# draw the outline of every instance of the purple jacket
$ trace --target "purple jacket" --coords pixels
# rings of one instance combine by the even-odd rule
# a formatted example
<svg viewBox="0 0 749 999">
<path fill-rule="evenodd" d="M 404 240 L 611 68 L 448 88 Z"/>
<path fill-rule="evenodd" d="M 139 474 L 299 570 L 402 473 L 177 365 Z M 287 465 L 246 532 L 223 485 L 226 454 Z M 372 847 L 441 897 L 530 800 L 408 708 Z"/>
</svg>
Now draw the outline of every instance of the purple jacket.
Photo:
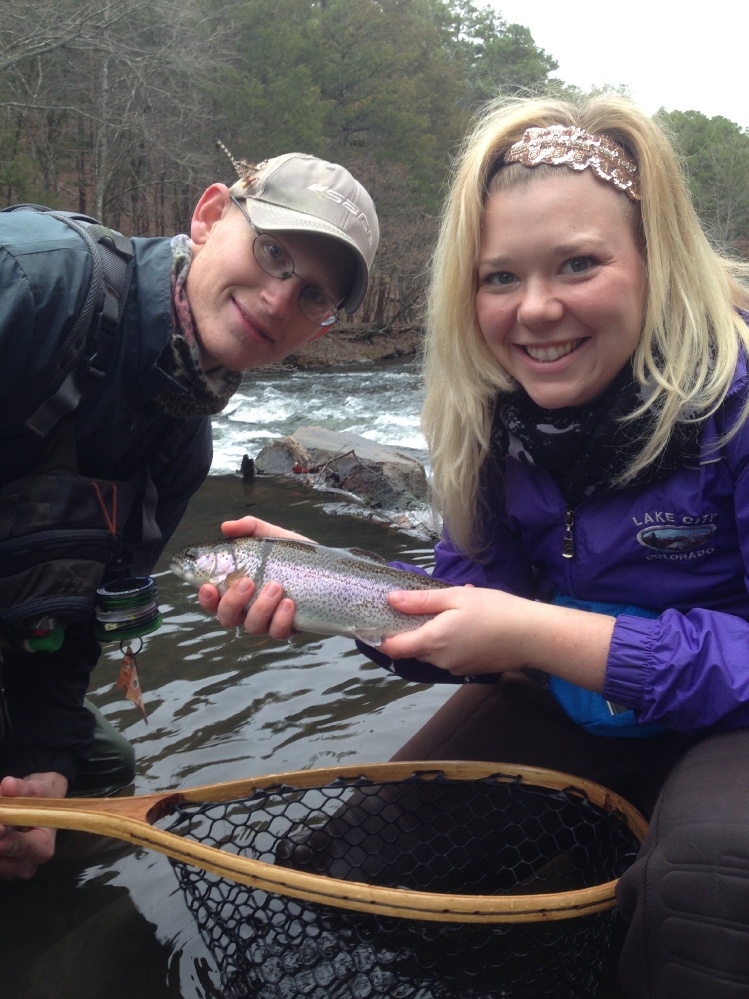
<svg viewBox="0 0 749 999">
<path fill-rule="evenodd" d="M 621 615 L 617 619 L 607 665 L 604 698 L 633 709 L 641 722 L 659 721 L 668 728 L 690 733 L 711 726 L 730 728 L 749 726 L 749 432 L 748 423 L 720 450 L 717 443 L 720 434 L 732 426 L 740 412 L 749 387 L 746 364 L 742 358 L 728 396 L 718 413 L 703 426 L 700 467 L 686 467 L 660 482 L 589 497 L 570 512 L 557 485 L 545 470 L 508 458 L 490 488 L 492 503 L 491 543 L 485 562 L 471 562 L 445 541 L 436 545 L 434 577 L 456 584 L 472 583 L 544 600 L 557 590 L 579 600 L 644 606 L 660 613 L 655 619 Z M 564 543 L 572 542 L 572 558 L 562 557 Z"/>
</svg>

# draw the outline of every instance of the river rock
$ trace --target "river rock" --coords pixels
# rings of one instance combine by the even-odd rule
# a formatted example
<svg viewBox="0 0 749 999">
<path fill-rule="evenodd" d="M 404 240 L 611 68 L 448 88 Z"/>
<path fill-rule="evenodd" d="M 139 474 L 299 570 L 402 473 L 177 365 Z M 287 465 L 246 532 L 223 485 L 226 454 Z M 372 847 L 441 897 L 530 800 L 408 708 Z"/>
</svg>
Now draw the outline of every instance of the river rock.
<svg viewBox="0 0 749 999">
<path fill-rule="evenodd" d="M 415 504 L 422 505 L 427 501 L 427 480 L 423 465 L 406 451 L 377 443 L 354 433 L 334 431 L 319 427 L 299 427 L 289 436 L 276 439 L 262 449 L 255 459 L 255 470 L 268 474 L 302 474 L 311 477 L 315 484 L 344 490 L 358 497 L 371 507 L 403 509 Z"/>
</svg>

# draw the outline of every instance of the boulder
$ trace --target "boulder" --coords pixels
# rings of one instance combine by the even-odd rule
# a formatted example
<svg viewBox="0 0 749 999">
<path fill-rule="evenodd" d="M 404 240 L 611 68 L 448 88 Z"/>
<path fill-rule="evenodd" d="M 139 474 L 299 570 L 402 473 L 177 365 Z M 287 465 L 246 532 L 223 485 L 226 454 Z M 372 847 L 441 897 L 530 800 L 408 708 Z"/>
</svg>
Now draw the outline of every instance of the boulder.
<svg viewBox="0 0 749 999">
<path fill-rule="evenodd" d="M 334 431 L 319 427 L 299 427 L 289 436 L 277 439 L 262 449 L 255 459 L 256 471 L 268 474 L 301 474 L 311 477 L 315 484 L 344 490 L 355 495 L 372 508 L 402 509 L 427 503 L 428 486 L 424 467 L 418 460 L 404 450 L 383 445 L 353 433 Z"/>
<path fill-rule="evenodd" d="M 254 461 L 254 471 L 272 475 L 285 474 L 306 470 L 310 463 L 310 456 L 307 450 L 291 436 L 286 436 L 272 441 L 261 449 Z"/>
</svg>

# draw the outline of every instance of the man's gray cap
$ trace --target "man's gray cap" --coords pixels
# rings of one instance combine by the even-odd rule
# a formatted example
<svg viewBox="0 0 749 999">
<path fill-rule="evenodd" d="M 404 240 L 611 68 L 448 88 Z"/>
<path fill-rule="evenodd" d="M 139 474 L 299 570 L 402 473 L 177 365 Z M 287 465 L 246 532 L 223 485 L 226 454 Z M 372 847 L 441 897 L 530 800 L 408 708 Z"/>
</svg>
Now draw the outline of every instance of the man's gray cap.
<svg viewBox="0 0 749 999">
<path fill-rule="evenodd" d="M 325 161 L 307 154 L 290 153 L 269 159 L 246 171 L 243 177 L 229 189 L 234 198 L 246 200 L 248 213 L 259 230 L 271 232 L 295 231 L 324 234 L 342 242 L 354 252 L 357 265 L 355 280 L 342 306 L 351 316 L 362 303 L 368 286 L 369 274 L 379 242 L 379 226 L 374 203 L 365 189 L 343 166 Z"/>
</svg>

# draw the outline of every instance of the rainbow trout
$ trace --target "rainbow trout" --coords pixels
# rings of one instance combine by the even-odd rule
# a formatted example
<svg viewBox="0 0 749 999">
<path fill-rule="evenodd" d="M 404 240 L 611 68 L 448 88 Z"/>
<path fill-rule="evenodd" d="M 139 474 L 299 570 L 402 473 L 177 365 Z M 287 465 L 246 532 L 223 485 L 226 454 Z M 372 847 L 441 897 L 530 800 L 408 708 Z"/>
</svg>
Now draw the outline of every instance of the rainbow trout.
<svg viewBox="0 0 749 999">
<path fill-rule="evenodd" d="M 309 542 L 289 539 L 249 537 L 188 546 L 173 555 L 170 567 L 175 574 L 198 587 L 206 583 L 214 584 L 222 595 L 237 578 L 250 577 L 257 588 L 248 606 L 266 582 L 276 581 L 296 605 L 294 630 L 324 635 L 340 635 L 359 638 L 366 643 L 376 645 L 390 635 L 417 628 L 435 615 L 406 615 L 394 610 L 386 598 L 391 590 L 444 588 L 450 585 L 419 574 L 390 567 L 375 556 L 355 550 L 330 548 Z"/>
</svg>

